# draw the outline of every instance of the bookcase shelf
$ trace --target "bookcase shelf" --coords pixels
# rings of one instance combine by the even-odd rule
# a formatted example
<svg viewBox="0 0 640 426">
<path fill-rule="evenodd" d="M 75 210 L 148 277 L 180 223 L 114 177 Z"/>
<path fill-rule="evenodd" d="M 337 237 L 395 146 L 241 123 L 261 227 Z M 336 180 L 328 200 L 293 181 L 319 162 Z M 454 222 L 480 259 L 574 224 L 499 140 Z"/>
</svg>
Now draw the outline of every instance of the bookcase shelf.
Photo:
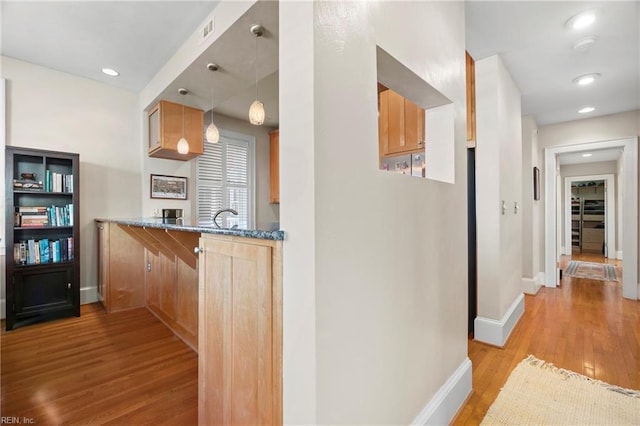
<svg viewBox="0 0 640 426">
<path fill-rule="evenodd" d="M 79 193 L 79 154 L 8 146 L 6 150 L 6 198 L 5 223 L 7 248 L 6 265 L 6 330 L 37 322 L 71 316 L 80 316 L 80 282 Z"/>
</svg>

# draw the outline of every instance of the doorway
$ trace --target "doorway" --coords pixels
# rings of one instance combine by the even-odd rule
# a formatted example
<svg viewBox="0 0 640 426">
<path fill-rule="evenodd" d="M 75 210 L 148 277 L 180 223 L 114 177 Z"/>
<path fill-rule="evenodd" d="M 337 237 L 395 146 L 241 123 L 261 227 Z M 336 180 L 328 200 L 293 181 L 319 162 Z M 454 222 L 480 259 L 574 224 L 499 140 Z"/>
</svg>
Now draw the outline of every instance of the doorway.
<svg viewBox="0 0 640 426">
<path fill-rule="evenodd" d="M 563 199 L 563 222 L 564 233 L 559 232 L 563 254 L 568 255 L 588 254 L 601 256 L 603 263 L 605 258 L 615 259 L 618 253 L 616 249 L 620 244 L 616 237 L 617 197 L 615 176 L 611 174 L 606 174 L 564 178 Z"/>
<path fill-rule="evenodd" d="M 545 285 L 549 287 L 556 287 L 558 282 L 559 274 L 558 264 L 561 253 L 557 246 L 557 229 L 562 223 L 556 216 L 560 188 L 558 171 L 557 156 L 563 153 L 612 148 L 622 148 L 622 172 L 621 186 L 624 193 L 620 207 L 622 214 L 621 222 L 625 237 L 622 245 L 623 251 L 623 297 L 637 301 L 639 292 L 638 285 L 638 161 L 637 138 L 628 138 L 608 141 L 550 147 L 545 149 L 545 243 L 544 247 L 545 259 Z"/>
</svg>

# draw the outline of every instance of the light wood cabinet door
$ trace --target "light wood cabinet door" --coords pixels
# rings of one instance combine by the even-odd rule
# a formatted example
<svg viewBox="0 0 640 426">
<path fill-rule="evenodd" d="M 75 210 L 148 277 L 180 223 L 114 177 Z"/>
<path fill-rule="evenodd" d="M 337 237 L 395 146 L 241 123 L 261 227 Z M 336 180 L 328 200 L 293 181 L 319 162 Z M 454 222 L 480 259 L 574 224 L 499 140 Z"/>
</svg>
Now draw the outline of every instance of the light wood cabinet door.
<svg viewBox="0 0 640 426">
<path fill-rule="evenodd" d="M 195 108 L 167 101 L 161 101 L 148 111 L 148 133 L 149 157 L 163 158 L 186 161 L 204 153 L 204 145 L 203 134 L 204 130 L 203 121 L 203 111 Z M 178 154 L 177 149 L 178 141 L 183 135 L 189 143 L 189 154 Z"/>
<path fill-rule="evenodd" d="M 424 110 L 410 100 L 405 98 L 404 102 L 405 124 L 405 145 L 404 150 L 413 152 L 420 150 L 424 147 L 425 133 L 424 127 L 425 119 Z"/>
<path fill-rule="evenodd" d="M 199 274 L 199 294 L 200 300 L 199 323 L 203 326 L 199 328 L 199 425 L 223 424 L 228 425 L 269 425 L 281 423 L 278 406 L 280 391 L 274 365 L 275 352 L 273 303 L 274 299 L 272 265 L 272 247 L 229 240 L 219 240 L 211 238 L 201 238 L 201 248 Z"/>
<path fill-rule="evenodd" d="M 145 255 L 144 248 L 140 243 L 129 236 L 120 225 L 109 225 L 109 277 L 107 291 L 107 311 L 112 312 L 145 306 L 145 291 L 144 287 L 145 273 L 144 267 Z"/>
<path fill-rule="evenodd" d="M 401 153 L 406 150 L 405 135 L 405 127 L 404 98 L 398 94 L 388 89 L 388 142 L 386 154 L 392 154 Z"/>
<path fill-rule="evenodd" d="M 270 153 L 269 151 L 270 159 L 270 203 L 279 203 L 279 132 L 280 131 L 276 130 L 270 133 Z"/>
<path fill-rule="evenodd" d="M 379 117 L 378 124 L 380 157 L 400 155 L 419 152 L 424 150 L 425 132 L 425 110 L 392 90 L 388 89 L 379 92 Z"/>
<path fill-rule="evenodd" d="M 466 92 L 467 126 L 467 146 L 471 148 L 476 146 L 476 109 L 475 86 L 475 62 L 468 52 L 465 52 L 466 58 Z"/>
</svg>

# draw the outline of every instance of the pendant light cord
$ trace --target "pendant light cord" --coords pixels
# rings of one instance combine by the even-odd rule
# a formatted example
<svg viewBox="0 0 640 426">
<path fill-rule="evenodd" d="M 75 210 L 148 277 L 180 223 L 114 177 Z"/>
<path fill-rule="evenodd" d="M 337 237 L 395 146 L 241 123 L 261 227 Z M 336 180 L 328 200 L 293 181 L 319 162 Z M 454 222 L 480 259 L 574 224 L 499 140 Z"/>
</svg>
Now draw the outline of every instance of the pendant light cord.
<svg viewBox="0 0 640 426">
<path fill-rule="evenodd" d="M 257 47 L 259 35 L 255 35 L 255 51 L 254 64 L 255 72 L 256 100 L 258 100 L 258 80 L 257 76 L 258 56 L 258 45 Z"/>
</svg>

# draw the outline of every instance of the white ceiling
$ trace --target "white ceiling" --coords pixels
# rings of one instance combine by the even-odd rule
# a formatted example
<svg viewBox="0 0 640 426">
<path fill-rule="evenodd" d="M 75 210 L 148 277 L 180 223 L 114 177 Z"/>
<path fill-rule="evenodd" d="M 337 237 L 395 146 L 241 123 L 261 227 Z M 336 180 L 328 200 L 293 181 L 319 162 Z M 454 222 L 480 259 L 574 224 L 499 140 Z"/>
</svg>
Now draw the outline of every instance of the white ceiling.
<svg viewBox="0 0 640 426">
<path fill-rule="evenodd" d="M 466 3 L 467 49 L 477 61 L 494 54 L 500 55 L 522 93 L 523 114 L 534 114 L 539 125 L 640 109 L 640 6 L 638 1 L 565 2 L 547 1 L 532 2 L 472 1 Z M 2 28 L 0 50 L 3 55 L 38 64 L 134 91 L 143 88 L 185 40 L 200 26 L 218 1 L 68 1 L 1 1 L 0 6 Z M 255 97 L 254 76 L 255 39 L 249 32 L 250 24 L 261 23 L 268 31 L 259 41 L 259 97 L 264 102 L 267 115 L 266 125 L 276 126 L 278 122 L 278 2 L 260 1 L 164 91 L 161 96 L 208 110 L 215 104 L 215 112 L 246 119 L 248 107 Z M 564 28 L 565 21 L 578 12 L 595 6 L 599 7 L 599 19 L 589 32 L 572 33 Z M 598 41 L 590 51 L 578 54 L 571 50 L 571 45 L 584 36 L 593 34 L 598 37 Z M 579 87 L 572 83 L 573 77 L 590 72 L 602 73 L 602 77 L 591 87 Z M 116 68 L 122 73 L 117 79 L 104 76 L 99 70 L 105 66 Z M 587 103 L 597 109 L 586 116 L 576 112 Z M 222 67 L 216 74 L 205 69 L 207 62 L 216 62 Z M 191 93 L 183 97 L 177 94 L 178 87 L 186 87 Z M 215 103 L 210 98 L 213 87 Z"/>
<path fill-rule="evenodd" d="M 612 149 L 590 150 L 564 153 L 557 156 L 557 161 L 559 165 L 566 165 L 577 164 L 592 163 L 610 161 L 617 161 L 621 159 L 622 149 Z M 584 154 L 592 154 L 589 156 L 585 157 Z"/>
<path fill-rule="evenodd" d="M 466 2 L 466 39 L 467 49 L 476 61 L 495 54 L 500 55 L 522 94 L 522 115 L 534 114 L 538 126 L 631 110 L 640 109 L 640 3 L 636 1 L 608 1 L 592 2 L 578 1 L 523 1 Z M 565 22 L 576 14 L 591 8 L 597 8 L 597 20 L 592 26 L 581 30 L 570 30 L 565 27 Z M 588 36 L 597 36 L 597 42 L 589 51 L 581 53 L 572 50 L 573 44 Z M 574 78 L 589 73 L 600 73 L 601 77 L 592 86 L 580 87 L 572 82 Z M 591 114 L 577 114 L 578 110 L 588 104 L 597 109 Z"/>
</svg>

